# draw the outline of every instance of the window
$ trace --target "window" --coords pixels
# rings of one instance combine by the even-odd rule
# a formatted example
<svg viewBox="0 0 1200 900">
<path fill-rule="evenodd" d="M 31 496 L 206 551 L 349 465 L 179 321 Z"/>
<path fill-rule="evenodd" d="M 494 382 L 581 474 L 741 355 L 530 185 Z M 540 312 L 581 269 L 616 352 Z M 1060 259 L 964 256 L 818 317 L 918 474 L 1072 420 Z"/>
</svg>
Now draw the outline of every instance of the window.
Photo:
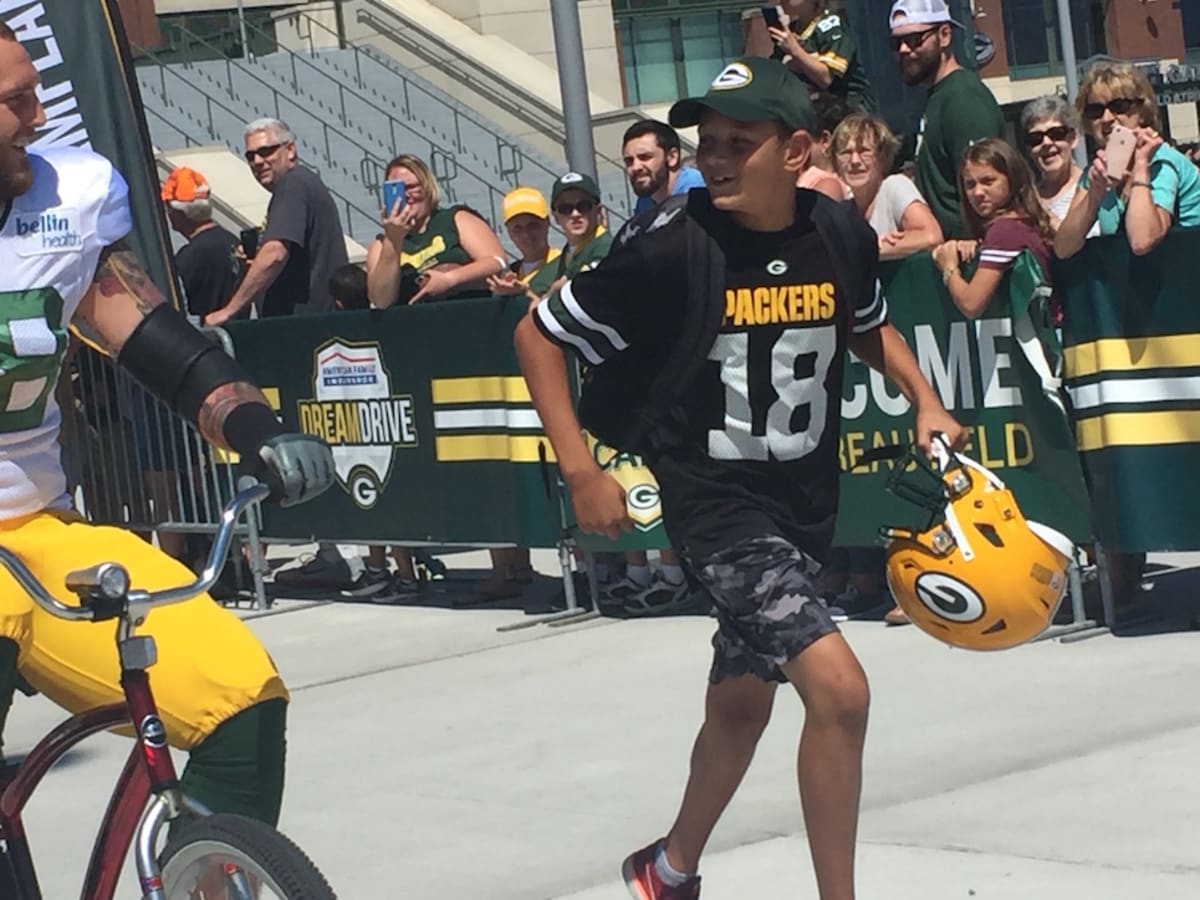
<svg viewBox="0 0 1200 900">
<path fill-rule="evenodd" d="M 1200 62 L 1200 0 L 1180 0 L 1179 5 L 1183 22 L 1184 43 L 1188 62 Z"/>
<path fill-rule="evenodd" d="M 1057 11 L 1057 0 L 1006 0 L 1002 8 L 1010 75 L 1014 78 L 1043 77 L 1063 73 L 1062 54 Z M 1069 0 L 1076 57 L 1081 60 L 1105 52 L 1103 0 Z"/>
<path fill-rule="evenodd" d="M 159 62 L 196 61 L 200 60 L 242 57 L 241 32 L 236 14 L 224 12 L 197 13 L 162 15 L 157 18 L 163 44 L 153 51 Z M 258 55 L 276 51 L 275 28 L 270 9 L 262 10 L 249 9 L 245 11 L 246 36 L 251 52 Z"/>
<path fill-rule="evenodd" d="M 619 0 L 616 4 L 618 36 L 626 90 L 626 101 L 630 105 L 671 102 L 680 98 L 704 92 L 725 61 L 742 55 L 744 43 L 740 12 L 715 9 L 698 11 L 676 16 L 650 15 L 648 8 L 667 6 L 665 0 Z"/>
</svg>

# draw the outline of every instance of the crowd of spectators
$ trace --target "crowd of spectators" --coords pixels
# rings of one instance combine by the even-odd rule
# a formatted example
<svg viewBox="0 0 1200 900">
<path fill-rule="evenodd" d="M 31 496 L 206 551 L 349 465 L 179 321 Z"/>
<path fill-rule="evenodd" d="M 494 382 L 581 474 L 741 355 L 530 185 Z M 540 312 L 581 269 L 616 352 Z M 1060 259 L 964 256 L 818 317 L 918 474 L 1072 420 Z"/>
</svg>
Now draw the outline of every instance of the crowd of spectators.
<svg viewBox="0 0 1200 900">
<path fill-rule="evenodd" d="M 1070 257 L 1093 235 L 1125 234 L 1135 254 L 1151 252 L 1172 225 L 1200 226 L 1200 171 L 1191 156 L 1170 147 L 1159 133 L 1158 106 L 1150 83 L 1136 67 L 1118 62 L 1098 62 L 1086 75 L 1074 104 L 1057 95 L 1029 101 L 1020 117 L 1015 146 L 1006 141 L 1006 122 L 997 101 L 975 72 L 960 65 L 953 52 L 956 27 L 944 0 L 895 0 L 888 18 L 897 73 L 908 84 L 928 88 L 925 109 L 910 149 L 876 113 L 876 102 L 845 17 L 825 10 L 820 0 L 786 0 L 767 21 L 773 56 L 807 85 L 819 130 L 797 184 L 854 205 L 878 235 L 880 258 L 891 262 L 929 251 L 955 306 L 968 318 L 979 317 L 996 295 L 1004 273 L 1028 250 L 1050 285 L 1053 256 Z M 190 313 L 213 325 L 246 314 L 253 302 L 261 316 L 433 302 L 473 297 L 524 297 L 531 305 L 604 258 L 614 238 L 598 185 L 588 172 L 565 172 L 543 193 L 539 185 L 517 185 L 503 199 L 502 221 L 493 224 L 468 206 L 443 204 L 444 192 L 424 160 L 402 153 L 388 164 L 385 178 L 403 185 L 403 198 L 380 212 L 381 231 L 370 247 L 364 272 L 347 264 L 336 208 L 318 176 L 298 163 L 292 133 L 282 121 L 261 120 L 246 126 L 246 158 L 259 182 L 272 193 L 265 223 L 252 241 L 240 240 L 213 224 L 202 174 L 179 169 L 163 189 L 172 226 L 188 241 L 178 259 Z M 685 164 L 680 134 L 663 122 L 643 120 L 627 129 L 620 149 L 638 213 L 704 184 L 699 170 Z M 396 575 L 389 575 L 385 547 L 373 547 L 358 578 L 336 547 L 323 546 L 317 557 L 291 573 L 291 583 L 389 599 L 409 593 L 414 575 L 411 555 L 395 547 Z M 633 615 L 676 609 L 686 594 L 679 560 L 666 549 L 655 571 L 644 553 L 615 560 L 607 595 Z M 891 608 L 879 548 L 839 548 L 825 573 L 826 598 L 849 619 Z M 514 596 L 531 577 L 527 550 L 497 550 L 480 599 Z M 1105 149 L 1116 127 L 1132 131 L 1136 144 L 1126 166 L 1113 171 Z M 1139 558 L 1115 562 L 1125 588 L 1136 584 Z M 1082 139 L 1095 150 L 1085 171 L 1074 154 Z M 498 236 L 501 227 L 518 253 L 510 256 Z M 897 606 L 885 616 L 894 625 L 906 621 Z"/>
</svg>

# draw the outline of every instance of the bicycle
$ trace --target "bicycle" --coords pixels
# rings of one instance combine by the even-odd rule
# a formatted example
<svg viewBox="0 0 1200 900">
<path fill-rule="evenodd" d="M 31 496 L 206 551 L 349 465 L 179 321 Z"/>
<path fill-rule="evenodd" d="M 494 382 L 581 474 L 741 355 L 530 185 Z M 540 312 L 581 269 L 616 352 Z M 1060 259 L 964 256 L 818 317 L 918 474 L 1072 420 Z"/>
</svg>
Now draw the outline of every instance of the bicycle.
<svg viewBox="0 0 1200 900">
<path fill-rule="evenodd" d="M 81 900 L 112 900 L 128 851 L 133 846 L 143 900 L 259 900 L 269 888 L 279 900 L 336 900 L 336 896 L 318 869 L 294 843 L 266 823 L 236 815 L 213 812 L 182 793 L 146 671 L 158 658 L 154 638 L 134 634 L 154 608 L 182 602 L 208 590 L 217 578 L 231 542 L 236 521 L 246 509 L 266 498 L 270 488 L 258 483 L 240 490 L 225 508 L 204 570 L 192 584 L 154 592 L 132 590 L 128 570 L 116 563 L 104 563 L 67 575 L 66 587 L 82 601 L 78 608 L 57 601 L 15 555 L 0 546 L 0 562 L 40 607 L 58 618 L 96 622 L 117 621 L 116 638 L 125 701 L 73 715 L 46 735 L 24 759 L 0 795 L 0 831 L 19 900 L 43 900 L 20 814 L 43 777 L 68 750 L 93 734 L 132 723 L 135 740 L 102 821 L 85 876 Z M 169 821 L 177 824 L 160 855 L 157 850 L 162 829 Z"/>
</svg>

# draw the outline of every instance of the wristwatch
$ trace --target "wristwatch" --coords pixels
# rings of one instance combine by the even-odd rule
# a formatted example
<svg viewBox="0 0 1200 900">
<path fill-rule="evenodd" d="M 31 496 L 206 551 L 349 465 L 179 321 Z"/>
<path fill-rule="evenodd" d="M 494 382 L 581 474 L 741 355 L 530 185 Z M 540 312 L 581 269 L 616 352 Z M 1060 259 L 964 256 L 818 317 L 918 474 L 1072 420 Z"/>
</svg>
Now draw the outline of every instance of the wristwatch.
<svg viewBox="0 0 1200 900">
<path fill-rule="evenodd" d="M 948 267 L 942 270 L 942 276 L 943 284 L 947 286 L 954 275 L 959 271 L 957 266 L 951 266 L 953 267 Z"/>
</svg>

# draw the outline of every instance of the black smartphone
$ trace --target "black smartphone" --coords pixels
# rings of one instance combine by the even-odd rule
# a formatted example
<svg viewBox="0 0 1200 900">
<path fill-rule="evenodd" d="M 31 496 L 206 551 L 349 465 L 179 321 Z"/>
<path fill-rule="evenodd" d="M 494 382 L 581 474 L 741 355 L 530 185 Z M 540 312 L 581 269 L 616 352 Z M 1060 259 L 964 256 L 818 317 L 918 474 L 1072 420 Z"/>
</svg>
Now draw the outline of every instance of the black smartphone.
<svg viewBox="0 0 1200 900">
<path fill-rule="evenodd" d="M 780 8 L 775 5 L 761 6 L 762 17 L 769 28 L 774 28 L 778 29 L 784 27 L 782 23 Z"/>
<path fill-rule="evenodd" d="M 243 252 L 247 259 L 252 259 L 256 256 L 259 238 L 259 228 L 247 228 L 240 231 L 240 241 Z"/>
</svg>

